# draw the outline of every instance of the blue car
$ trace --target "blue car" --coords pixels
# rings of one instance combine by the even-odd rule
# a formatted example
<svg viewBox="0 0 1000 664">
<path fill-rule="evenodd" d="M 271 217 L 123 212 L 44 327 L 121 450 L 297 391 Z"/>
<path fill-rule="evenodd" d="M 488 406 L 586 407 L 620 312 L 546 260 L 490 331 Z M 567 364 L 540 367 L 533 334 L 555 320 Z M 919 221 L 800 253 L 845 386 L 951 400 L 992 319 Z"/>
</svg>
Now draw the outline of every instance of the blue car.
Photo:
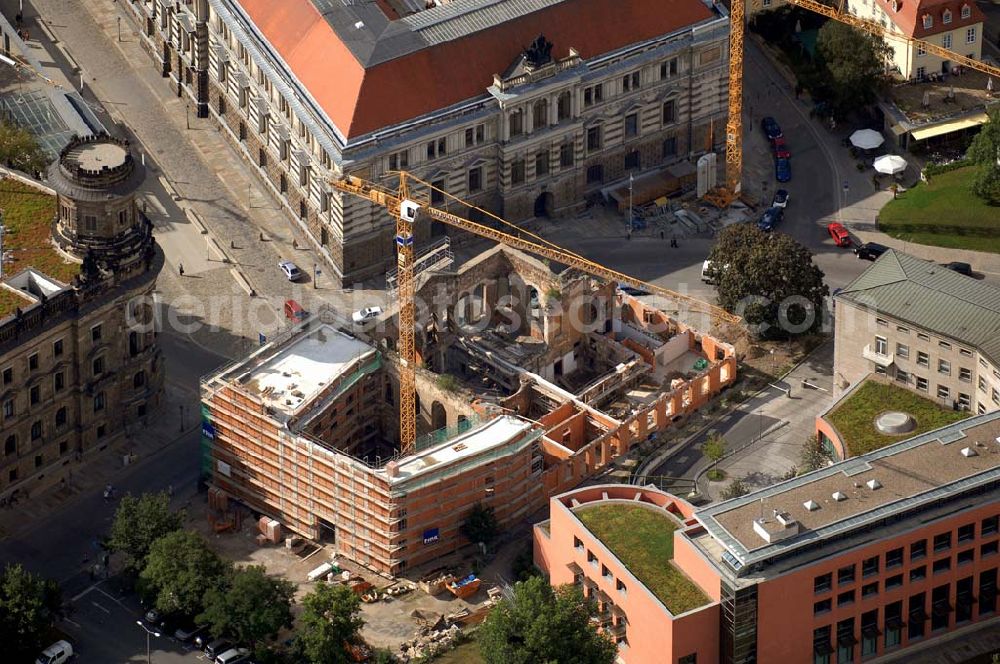
<svg viewBox="0 0 1000 664">
<path fill-rule="evenodd" d="M 768 232 L 772 231 L 783 218 L 783 212 L 781 208 L 776 207 L 772 207 L 765 211 L 763 215 L 757 224 L 758 228 L 763 231 Z"/>
<path fill-rule="evenodd" d="M 775 163 L 775 173 L 777 181 L 782 183 L 789 182 L 791 178 L 791 171 L 790 160 L 783 158 L 778 158 Z"/>
<path fill-rule="evenodd" d="M 768 140 L 772 141 L 783 136 L 782 130 L 776 120 L 773 117 L 767 116 L 762 118 L 761 123 L 761 127 Z"/>
</svg>

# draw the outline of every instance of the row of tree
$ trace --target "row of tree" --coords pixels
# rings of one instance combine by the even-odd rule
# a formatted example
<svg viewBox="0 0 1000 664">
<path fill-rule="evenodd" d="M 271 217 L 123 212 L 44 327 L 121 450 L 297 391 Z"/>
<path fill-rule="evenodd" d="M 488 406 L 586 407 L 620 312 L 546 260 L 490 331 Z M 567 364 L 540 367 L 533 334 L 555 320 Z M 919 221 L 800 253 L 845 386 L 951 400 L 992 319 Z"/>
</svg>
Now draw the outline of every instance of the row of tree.
<svg viewBox="0 0 1000 664">
<path fill-rule="evenodd" d="M 135 575 L 139 592 L 151 600 L 156 609 L 165 615 L 184 615 L 208 626 L 214 636 L 225 634 L 254 649 L 266 660 L 277 661 L 281 655 L 266 647 L 283 629 L 292 627 L 295 586 L 289 581 L 269 576 L 263 566 L 237 566 L 221 559 L 198 533 L 182 529 L 184 513 L 170 511 L 168 494 L 124 495 L 116 512 L 108 545 L 109 549 L 121 555 L 125 573 Z M 304 598 L 293 647 L 294 661 L 333 664 L 351 661 L 346 647 L 358 641 L 358 633 L 362 626 L 359 597 L 347 587 L 321 583 Z"/>
</svg>

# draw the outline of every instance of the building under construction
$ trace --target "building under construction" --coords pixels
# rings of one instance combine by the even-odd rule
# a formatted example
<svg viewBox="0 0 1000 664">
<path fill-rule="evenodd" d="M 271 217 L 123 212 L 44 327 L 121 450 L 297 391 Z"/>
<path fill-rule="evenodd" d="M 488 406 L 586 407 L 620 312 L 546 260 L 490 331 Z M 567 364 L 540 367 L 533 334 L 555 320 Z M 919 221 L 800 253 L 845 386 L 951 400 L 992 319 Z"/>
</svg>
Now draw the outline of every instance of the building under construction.
<svg viewBox="0 0 1000 664">
<path fill-rule="evenodd" d="M 576 486 L 639 443 L 693 412 L 736 379 L 735 353 L 730 345 L 693 330 L 606 282 L 571 268 L 555 273 L 545 262 L 500 245 L 456 269 L 425 271 L 417 281 L 417 300 L 423 304 L 417 325 L 417 442 L 402 453 L 399 448 L 399 394 L 396 316 L 390 315 L 373 328 L 352 330 L 331 311 L 322 311 L 244 359 L 205 379 L 202 385 L 206 464 L 211 483 L 234 499 L 312 540 L 334 541 L 339 554 L 392 575 L 433 560 L 467 543 L 458 530 L 476 502 L 493 507 L 501 526 L 512 524 L 545 506 L 549 497 Z"/>
</svg>

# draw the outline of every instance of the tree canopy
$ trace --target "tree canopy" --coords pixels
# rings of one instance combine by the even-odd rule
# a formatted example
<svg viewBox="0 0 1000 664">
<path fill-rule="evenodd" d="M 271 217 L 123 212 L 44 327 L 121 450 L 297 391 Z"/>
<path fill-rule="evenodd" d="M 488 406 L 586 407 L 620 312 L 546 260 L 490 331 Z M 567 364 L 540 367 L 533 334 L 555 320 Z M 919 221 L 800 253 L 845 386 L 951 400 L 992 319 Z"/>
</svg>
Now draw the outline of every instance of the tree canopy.
<svg viewBox="0 0 1000 664">
<path fill-rule="evenodd" d="M 19 565 L 7 565 L 0 576 L 0 642 L 4 643 L 5 661 L 13 662 L 32 661 L 47 644 L 48 636 L 52 624 L 61 611 L 62 598 L 58 585 L 53 581 L 28 572 Z"/>
<path fill-rule="evenodd" d="M 320 583 L 314 590 L 303 598 L 302 603 L 303 609 L 299 619 L 299 627 L 296 642 L 299 651 L 304 659 L 312 664 L 344 664 L 353 661 L 345 648 L 345 644 L 354 642 L 365 621 L 360 617 L 360 597 L 347 586 Z"/>
<path fill-rule="evenodd" d="M 228 566 L 219 556 L 209 549 L 204 539 L 196 533 L 189 531 L 173 531 L 156 540 L 152 545 L 146 559 L 146 565 L 140 575 L 141 579 L 154 594 L 156 608 L 165 613 L 179 612 L 189 616 L 198 615 L 204 608 L 203 600 L 207 589 L 220 586 L 225 582 Z"/>
<path fill-rule="evenodd" d="M 542 577 L 534 577 L 514 585 L 513 597 L 504 599 L 491 610 L 477 634 L 481 654 L 486 664 L 613 664 L 618 650 L 609 637 L 598 632 L 590 622 L 593 609 L 584 599 L 578 589 L 572 586 L 564 586 L 554 589 Z"/>
<path fill-rule="evenodd" d="M 971 185 L 973 193 L 992 205 L 1000 205 L 1000 108 L 989 111 L 989 121 L 981 127 L 980 131 L 973 139 L 967 152 L 966 158 L 977 166 Z"/>
<path fill-rule="evenodd" d="M 472 542 L 487 544 L 491 543 L 498 533 L 498 524 L 494 509 L 481 503 L 476 503 L 465 520 L 460 527 L 461 533 Z"/>
<path fill-rule="evenodd" d="M 0 121 L 0 162 L 9 167 L 23 171 L 33 176 L 45 169 L 50 160 L 39 144 L 34 135 L 27 130 L 9 121 Z"/>
<path fill-rule="evenodd" d="M 828 289 L 823 282 L 824 274 L 813 262 L 810 251 L 786 234 L 762 231 L 753 224 L 734 224 L 721 231 L 708 259 L 715 266 L 725 266 L 714 271 L 719 303 L 725 309 L 743 316 L 747 326 L 754 335 L 761 338 L 782 339 L 819 329 L 822 324 L 822 312 Z"/>
<path fill-rule="evenodd" d="M 211 588 L 205 593 L 204 602 L 205 609 L 197 620 L 209 625 L 214 635 L 229 634 L 252 647 L 260 642 L 274 637 L 282 627 L 290 627 L 292 623 L 291 604 L 295 589 L 295 585 L 286 580 L 269 577 L 263 566 L 248 566 L 234 569 L 229 576 L 228 583 L 224 588 Z"/>
<path fill-rule="evenodd" d="M 145 567 L 146 559 L 151 547 L 156 540 L 169 533 L 180 529 L 184 518 L 183 512 L 171 512 L 169 504 L 169 495 L 165 492 L 155 494 L 145 493 L 137 497 L 130 494 L 125 495 L 121 500 L 114 516 L 108 545 L 111 550 L 122 554 L 124 558 L 124 566 L 127 573 L 138 574 Z"/>
<path fill-rule="evenodd" d="M 830 454 L 816 435 L 807 438 L 802 447 L 800 455 L 800 463 L 803 473 L 810 472 L 827 466 L 832 459 Z"/>
<path fill-rule="evenodd" d="M 875 102 L 880 88 L 885 80 L 885 65 L 892 51 L 881 37 L 862 32 L 838 21 L 829 20 L 819 30 L 816 43 L 816 50 L 821 68 L 826 70 L 828 77 L 825 82 L 830 102 L 836 114 L 840 115 Z"/>
</svg>

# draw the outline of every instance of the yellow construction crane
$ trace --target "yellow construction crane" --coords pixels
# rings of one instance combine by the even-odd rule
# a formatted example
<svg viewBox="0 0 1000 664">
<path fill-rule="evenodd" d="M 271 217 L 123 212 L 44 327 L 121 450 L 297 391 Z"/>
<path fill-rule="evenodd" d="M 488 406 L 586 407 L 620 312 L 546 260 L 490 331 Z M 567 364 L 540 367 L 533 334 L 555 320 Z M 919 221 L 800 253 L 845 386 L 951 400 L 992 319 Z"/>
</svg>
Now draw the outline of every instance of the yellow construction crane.
<svg viewBox="0 0 1000 664">
<path fill-rule="evenodd" d="M 333 181 L 331 185 L 339 191 L 357 196 L 385 209 L 396 219 L 397 277 L 399 312 L 398 352 L 400 359 L 400 447 L 406 452 L 416 440 L 414 314 L 414 224 L 419 213 L 439 222 L 526 252 L 534 254 L 607 280 L 642 289 L 709 315 L 715 326 L 735 326 L 741 321 L 740 317 L 693 297 L 654 285 L 591 261 L 512 224 L 484 210 L 482 212 L 534 240 L 509 234 L 472 221 L 429 205 L 429 197 L 412 191 L 410 180 L 430 190 L 436 190 L 460 204 L 481 210 L 405 172 L 399 172 L 399 185 L 397 189 L 386 188 L 360 178 L 349 176 Z"/>
<path fill-rule="evenodd" d="M 740 194 L 742 171 L 742 113 L 745 13 L 743 0 L 732 0 L 730 10 L 730 37 L 729 98 L 726 141 L 726 184 L 708 193 L 704 199 L 720 208 L 728 207 Z M 840 0 L 839 7 L 832 7 L 816 0 L 787 0 L 788 4 L 800 7 L 874 35 L 904 42 L 909 46 L 916 46 L 924 51 L 949 60 L 956 64 L 994 76 L 1000 77 L 1000 68 L 954 52 L 930 42 L 890 32 L 879 23 L 853 15 L 843 10 L 843 0 Z M 754 7 L 760 9 L 760 0 L 754 0 Z"/>
</svg>

